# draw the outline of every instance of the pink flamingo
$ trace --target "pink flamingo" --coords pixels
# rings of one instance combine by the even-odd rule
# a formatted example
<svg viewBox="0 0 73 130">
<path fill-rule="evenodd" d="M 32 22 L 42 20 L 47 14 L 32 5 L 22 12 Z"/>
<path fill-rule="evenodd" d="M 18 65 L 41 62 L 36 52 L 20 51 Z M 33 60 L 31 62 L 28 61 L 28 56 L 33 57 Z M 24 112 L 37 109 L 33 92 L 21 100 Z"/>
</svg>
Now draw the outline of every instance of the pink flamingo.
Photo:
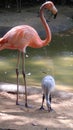
<svg viewBox="0 0 73 130">
<path fill-rule="evenodd" d="M 0 39 L 0 50 L 7 49 L 14 49 L 12 50 L 16 49 L 19 50 L 18 56 L 16 69 L 17 81 L 17 96 L 16 103 L 18 106 L 18 98 L 19 84 L 18 75 L 19 77 L 19 72 L 18 70 L 20 58 L 20 52 L 22 52 L 22 72 L 24 80 L 25 90 L 25 107 L 28 107 L 27 100 L 27 94 L 26 79 L 25 71 L 24 66 L 24 54 L 26 50 L 27 45 L 28 46 L 34 48 L 40 48 L 47 45 L 49 42 L 50 44 L 51 38 L 51 33 L 50 28 L 49 28 L 47 23 L 46 22 L 43 12 L 45 8 L 46 8 L 51 11 L 55 18 L 57 14 L 57 10 L 54 4 L 50 1 L 49 2 L 45 2 L 40 8 L 40 17 L 46 32 L 46 36 L 45 40 L 41 40 L 41 39 L 35 29 L 30 26 L 26 25 L 22 25 L 14 27 L 9 31 L 1 38 Z"/>
</svg>

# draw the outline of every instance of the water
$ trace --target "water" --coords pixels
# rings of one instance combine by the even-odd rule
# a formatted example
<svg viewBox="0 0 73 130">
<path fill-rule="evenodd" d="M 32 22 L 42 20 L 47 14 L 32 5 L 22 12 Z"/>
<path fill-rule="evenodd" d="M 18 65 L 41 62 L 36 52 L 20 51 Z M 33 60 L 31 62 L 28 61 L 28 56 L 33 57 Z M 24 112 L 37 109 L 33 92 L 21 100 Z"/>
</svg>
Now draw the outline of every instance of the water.
<svg viewBox="0 0 73 130">
<path fill-rule="evenodd" d="M 72 86 L 73 82 L 73 70 L 72 72 L 73 68 L 73 52 L 66 51 L 56 52 L 51 53 L 53 52 L 49 50 L 49 46 L 47 49 L 46 47 L 46 51 L 50 54 L 47 54 L 47 56 L 45 56 L 45 52 L 43 51 L 44 56 L 40 55 L 41 54 L 37 55 L 35 53 L 35 56 L 29 57 L 26 62 L 27 64 L 27 69 L 29 73 L 30 71 L 32 79 L 34 79 L 34 82 L 38 82 L 36 83 L 40 82 L 41 79 L 46 75 L 50 75 L 54 76 L 55 80 L 56 80 L 57 84 L 61 84 L 68 85 Z"/>
</svg>

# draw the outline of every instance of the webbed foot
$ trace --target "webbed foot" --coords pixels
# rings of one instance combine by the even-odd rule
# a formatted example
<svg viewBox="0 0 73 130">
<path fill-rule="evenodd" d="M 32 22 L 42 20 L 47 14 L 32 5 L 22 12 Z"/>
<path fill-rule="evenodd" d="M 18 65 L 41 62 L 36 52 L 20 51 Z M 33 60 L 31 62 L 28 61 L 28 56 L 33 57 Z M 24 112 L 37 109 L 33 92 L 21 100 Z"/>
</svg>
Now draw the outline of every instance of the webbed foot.
<svg viewBox="0 0 73 130">
<path fill-rule="evenodd" d="M 42 106 L 38 109 L 41 110 L 45 110 L 43 106 Z"/>
<path fill-rule="evenodd" d="M 32 106 L 27 104 L 28 103 L 25 103 L 25 107 L 28 108 L 34 108 Z"/>
<path fill-rule="evenodd" d="M 48 107 L 48 112 L 53 112 L 54 110 L 50 107 L 49 109 Z"/>
</svg>

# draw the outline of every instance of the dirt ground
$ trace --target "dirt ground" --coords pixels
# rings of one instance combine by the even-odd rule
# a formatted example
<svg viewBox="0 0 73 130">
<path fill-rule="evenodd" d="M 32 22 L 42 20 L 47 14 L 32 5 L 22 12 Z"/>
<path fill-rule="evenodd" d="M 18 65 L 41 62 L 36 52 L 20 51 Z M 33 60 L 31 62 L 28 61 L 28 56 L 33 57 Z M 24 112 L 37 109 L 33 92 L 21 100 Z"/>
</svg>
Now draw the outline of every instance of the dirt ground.
<svg viewBox="0 0 73 130">
<path fill-rule="evenodd" d="M 73 93 L 68 92 L 59 90 L 55 90 L 52 95 L 52 104 L 51 104 L 54 111 L 49 113 L 47 110 L 46 103 L 44 103 L 45 110 L 44 111 L 40 111 L 39 109 L 41 105 L 41 99 L 42 97 L 41 90 L 36 88 L 33 88 L 32 93 L 29 90 L 28 100 L 28 104 L 33 107 L 31 108 L 25 108 L 24 103 L 24 97 L 23 95 L 19 95 L 19 103 L 23 105 L 17 105 L 15 104 L 16 98 L 16 96 L 17 95 L 4 92 L 0 92 L 0 130 L 9 130 L 13 129 L 20 130 L 51 130 L 55 129 L 69 130 L 73 129 Z"/>
<path fill-rule="evenodd" d="M 18 106 L 15 104 L 16 96 L 17 95 L 5 92 L 0 92 L 0 130 L 9 130 L 13 129 L 18 130 L 51 130 L 56 129 L 61 130 L 72 130 L 73 128 L 73 93 L 69 92 L 71 91 L 55 90 L 55 92 L 53 94 L 52 105 L 52 109 L 53 107 L 54 111 L 49 113 L 48 112 L 45 104 L 44 106 L 46 110 L 42 111 L 41 111 L 38 109 L 41 105 L 41 89 L 39 89 L 35 87 L 34 87 L 29 91 L 28 100 L 28 104 L 34 106 L 31 108 L 25 108 L 25 106 L 24 105 Z M 40 22 L 37 11 L 35 11 L 31 8 L 32 9 L 26 9 L 21 11 L 23 12 L 20 13 L 7 11 L 5 12 L 4 10 L 0 11 L 0 27 L 10 27 L 22 24 L 26 24 L 26 23 L 35 27 L 39 32 L 40 35 L 42 31 L 42 35 L 44 35 L 42 26 L 40 23 Z M 72 19 L 73 15 L 73 7 L 58 7 L 59 13 L 59 14 L 56 20 L 54 21 L 52 18 L 52 22 L 48 23 L 50 24 L 51 31 L 55 33 L 56 32 L 67 30 L 71 28 L 73 28 L 73 23 Z M 20 95 L 19 97 L 20 103 L 24 104 L 25 100 L 23 95 Z M 32 94 L 31 92 L 32 90 Z"/>
</svg>

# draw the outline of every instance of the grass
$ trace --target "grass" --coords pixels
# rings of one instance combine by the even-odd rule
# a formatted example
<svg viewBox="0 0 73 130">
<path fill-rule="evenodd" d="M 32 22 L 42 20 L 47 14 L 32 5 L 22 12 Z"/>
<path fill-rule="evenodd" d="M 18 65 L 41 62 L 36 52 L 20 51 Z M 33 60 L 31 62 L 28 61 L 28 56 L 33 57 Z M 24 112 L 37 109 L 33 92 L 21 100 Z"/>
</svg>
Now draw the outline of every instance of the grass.
<svg viewBox="0 0 73 130">
<path fill-rule="evenodd" d="M 69 30 L 68 32 L 58 33 L 60 34 L 53 35 L 53 39 L 49 47 L 45 47 L 40 49 L 37 49 L 27 48 L 27 52 L 26 55 L 29 55 L 26 58 L 25 62 L 26 72 L 27 85 L 32 86 L 40 86 L 40 85 L 42 78 L 48 74 L 53 75 L 55 79 L 57 84 L 61 84 L 68 85 L 72 87 L 73 81 L 73 47 L 73 30 Z M 5 50 L 4 50 L 0 52 L 0 82 L 15 83 L 16 83 L 16 71 L 15 73 L 17 58 L 17 51 Z M 19 68 L 20 74 L 19 78 L 20 84 L 23 84 L 23 78 L 21 72 L 22 74 L 21 66 L 21 62 Z"/>
</svg>

